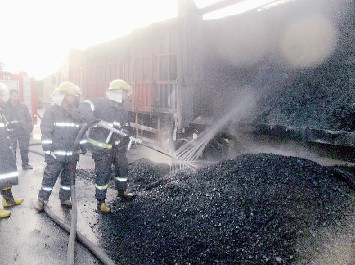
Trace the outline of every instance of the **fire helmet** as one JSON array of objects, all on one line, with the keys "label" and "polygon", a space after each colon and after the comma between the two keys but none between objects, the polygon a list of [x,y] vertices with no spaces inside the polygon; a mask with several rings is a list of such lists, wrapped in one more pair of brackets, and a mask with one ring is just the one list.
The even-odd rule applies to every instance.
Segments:
[{"label": "fire helmet", "polygon": [[63,81],[56,89],[55,88],[56,92],[61,92],[67,95],[74,96],[80,96],[80,88],[76,85],[68,81]]},{"label": "fire helmet", "polygon": [[133,92],[131,87],[126,81],[119,79],[117,79],[110,82],[110,84],[109,89],[108,87],[107,91],[122,90],[128,91],[128,96],[130,96]]}]

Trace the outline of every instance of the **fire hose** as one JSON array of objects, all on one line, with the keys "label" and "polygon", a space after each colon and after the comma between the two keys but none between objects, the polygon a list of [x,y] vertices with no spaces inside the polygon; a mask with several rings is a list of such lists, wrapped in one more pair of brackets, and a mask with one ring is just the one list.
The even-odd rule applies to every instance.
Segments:
[{"label": "fire hose", "polygon": [[[83,235],[77,231],[77,201],[75,185],[75,173],[71,178],[71,194],[72,202],[71,219],[71,223],[70,227],[63,222],[59,217],[54,214],[48,206],[45,206],[44,210],[49,217],[57,224],[63,229],[69,233],[69,240],[67,250],[67,254],[66,265],[74,265],[75,261],[75,241],[77,236],[79,241],[89,249],[99,260],[105,264],[111,265],[115,264],[101,249],[96,246],[91,242]],[[82,127],[75,140],[73,150],[77,152],[80,148],[80,141],[83,137],[89,127],[93,126],[100,127],[104,128],[110,131],[110,133],[115,133],[123,137],[129,137],[129,141],[127,149],[130,149],[132,143],[140,144],[146,147],[163,154],[171,158],[175,158],[174,157],[159,150],[149,145],[143,144],[142,140],[129,135],[121,130],[115,128],[109,123],[101,121],[96,124],[89,126],[86,122],[83,127]],[[43,153],[32,150],[30,152],[43,156]],[[34,143],[30,145],[38,145],[41,143]]]},{"label": "fire hose", "polygon": [[[70,265],[74,265],[75,261],[75,240],[77,228],[77,200],[76,195],[75,178],[75,174],[71,175],[70,183],[72,204],[71,218],[71,222],[69,239],[67,251],[67,264]],[[74,149],[73,147],[74,152],[79,150],[80,148],[80,141],[83,137],[89,127],[87,123],[85,123],[81,129],[76,137],[74,144]]]},{"label": "fire hose", "polygon": [[128,148],[129,150],[131,146],[133,142],[134,143],[142,145],[148,148],[160,153],[173,159],[177,159],[177,158],[162,151],[144,143],[143,142],[141,139],[135,138],[132,136],[130,136],[126,133],[121,130],[115,128],[109,123],[103,121],[99,121],[96,126],[104,128],[110,131],[111,132],[115,133],[124,137],[129,137],[130,140],[128,144]]},{"label": "fire hose", "polygon": [[[124,137],[129,137],[130,140],[128,144],[128,148],[129,150],[133,142],[134,143],[139,144],[157,152],[158,152],[173,159],[177,159],[177,158],[158,149],[144,143],[143,142],[142,140],[129,135],[122,131],[113,127],[111,124],[103,121],[101,121],[96,124],[96,125],[93,126],[105,128],[106,129],[113,133],[115,133]],[[31,143],[30,146],[41,145],[41,143],[39,142],[34,142],[36,143]],[[42,154],[35,151],[30,151],[37,154]],[[87,127],[86,131],[88,129]]]}]

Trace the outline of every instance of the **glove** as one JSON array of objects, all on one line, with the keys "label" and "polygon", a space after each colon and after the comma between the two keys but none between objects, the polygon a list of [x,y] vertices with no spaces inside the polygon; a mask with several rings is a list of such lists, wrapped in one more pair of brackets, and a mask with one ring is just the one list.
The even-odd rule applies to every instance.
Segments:
[{"label": "glove", "polygon": [[128,128],[127,127],[123,127],[121,130],[122,132],[129,136],[130,134],[130,132]]},{"label": "glove", "polygon": [[123,146],[128,146],[128,145],[130,141],[130,137],[128,136],[125,137],[124,136],[120,142],[120,145]]}]

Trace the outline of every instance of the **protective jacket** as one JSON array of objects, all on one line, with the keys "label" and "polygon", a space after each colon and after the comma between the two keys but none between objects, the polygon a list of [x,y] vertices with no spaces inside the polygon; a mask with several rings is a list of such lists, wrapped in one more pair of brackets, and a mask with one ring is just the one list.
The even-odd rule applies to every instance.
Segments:
[{"label": "protective jacket", "polygon": [[[79,158],[79,151],[74,149],[75,140],[80,130],[82,125],[82,121],[77,110],[77,109],[66,110],[58,105],[52,105],[45,111],[40,125],[42,134],[41,138],[42,146],[46,156],[46,161],[51,161],[54,157],[57,161],[66,162],[74,159],[76,162]],[[81,140],[80,144],[84,144],[85,140]]]},{"label": "protective jacket", "polygon": [[16,105],[13,105],[9,100],[6,104],[5,109],[5,114],[10,127],[12,129],[12,133],[20,132],[21,133],[30,134],[33,130],[33,123],[31,115],[26,105],[20,103]]},{"label": "protective jacket", "polygon": [[4,114],[3,110],[0,105],[0,189],[12,186],[18,184],[18,174],[17,170],[15,157],[10,140],[7,128],[7,121]]},{"label": "protective jacket", "polygon": [[[87,133],[88,149],[92,152],[95,163],[95,174],[96,172],[95,183],[96,191],[95,196],[99,203],[104,202],[106,198],[106,194],[111,176],[111,165],[114,164],[115,172],[114,171],[115,186],[119,193],[123,193],[127,189],[128,173],[128,161],[126,155],[129,140],[129,136],[123,137],[105,128],[92,126]],[[80,113],[88,124],[94,124],[98,121],[102,121],[110,124],[110,126],[122,131],[129,135],[130,134],[129,127],[130,125],[127,111],[122,105],[121,107],[115,106],[115,103],[107,98],[94,98],[96,99],[84,101],[79,107]]]},{"label": "protective jacket", "polygon": [[[114,102],[105,97],[84,101],[79,107],[79,111],[81,115],[88,124],[93,124],[99,121],[103,121],[107,123],[111,126],[124,132],[130,136],[130,124],[127,110],[123,107],[118,107],[114,106]],[[87,133],[88,149],[92,151],[92,153],[109,153],[111,149],[122,150],[126,149],[129,141],[129,137],[123,137],[109,131],[108,129],[97,126],[94,126],[89,129]]]}]

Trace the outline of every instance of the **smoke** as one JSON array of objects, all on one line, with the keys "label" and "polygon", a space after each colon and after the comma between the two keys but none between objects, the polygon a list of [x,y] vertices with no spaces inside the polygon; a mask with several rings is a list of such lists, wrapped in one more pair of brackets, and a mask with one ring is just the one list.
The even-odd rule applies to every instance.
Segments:
[{"label": "smoke", "polygon": [[279,46],[280,44],[280,55],[290,65],[294,67],[312,67],[320,64],[328,58],[332,53],[335,50],[337,38],[337,29],[323,16],[319,15],[309,16],[310,17],[296,19],[287,24],[281,36]]},{"label": "smoke", "polygon": [[[260,11],[255,10],[238,15],[216,20],[204,21],[203,44],[203,81],[203,93],[199,102],[204,111],[200,111],[197,115],[211,115],[215,117],[226,109],[227,104],[236,99],[235,93],[240,87],[251,86],[255,94],[259,95],[259,101],[252,120],[260,122],[271,122],[297,125],[307,125],[315,120],[325,128],[328,116],[328,112],[323,111],[316,89],[327,89],[324,87],[342,87],[347,77],[343,75],[339,76],[335,73],[345,72],[343,63],[352,59],[342,59],[350,48],[345,47],[345,42],[350,42],[352,29],[348,29],[349,21],[352,17],[350,0],[294,0]],[[303,122],[295,109],[302,110],[311,110],[310,104],[319,110],[317,113],[324,113],[324,116],[309,114]],[[322,98],[333,100],[331,91]],[[309,100],[305,104],[307,98],[302,98],[303,94],[315,100]],[[295,96],[289,93],[290,87],[294,90]]]},{"label": "smoke", "polygon": [[[300,110],[304,101],[285,94],[288,87],[295,83],[294,90],[308,88],[298,79],[304,68],[312,68],[320,65],[333,55],[338,47],[338,41],[342,21],[348,18],[349,0],[317,0],[311,1],[297,0],[262,11],[247,12],[243,14],[213,21],[204,21],[204,62],[205,66],[204,81],[204,96],[208,110],[200,115],[210,115],[207,111],[211,111],[218,126],[209,129],[205,132],[201,133],[196,141],[185,145],[185,149],[177,150],[176,155],[192,160],[199,156],[207,143],[231,120],[230,115],[236,117],[235,122],[241,121],[246,117],[254,116],[254,121],[261,122],[274,117],[278,118],[275,122],[281,121],[291,123],[296,115],[302,115],[293,110],[289,111],[294,103]],[[251,104],[247,108],[251,115],[242,114],[244,108],[230,111],[228,103],[233,103],[237,106],[243,106],[244,102],[240,98],[240,91],[248,85],[254,94],[253,101],[258,104]],[[270,100],[281,103],[288,108],[281,108],[275,104],[271,105]],[[271,150],[275,152],[292,153],[286,146],[286,150]],[[298,156],[308,156],[306,151],[299,150]],[[304,124],[307,117],[300,117],[300,122]],[[288,97],[289,101],[278,100]],[[313,68],[309,72],[310,80]],[[314,95],[310,93],[310,98]]]},{"label": "smoke", "polygon": [[265,55],[269,49],[270,41],[268,31],[263,21],[250,18],[246,18],[236,22],[232,21],[221,28],[213,42],[213,44],[217,54],[225,61],[233,65],[238,66],[252,65],[261,60]]},{"label": "smoke", "polygon": [[301,68],[317,66],[326,60],[335,51],[337,42],[338,32],[342,24],[342,20],[347,16],[351,5],[349,0],[316,0],[310,1],[298,0],[289,2],[264,10],[265,9],[254,10],[243,14],[217,20],[205,22],[206,29],[205,34],[210,53],[214,53],[225,62],[235,66],[242,67],[263,63],[271,59],[278,58],[278,64],[291,68]]}]

